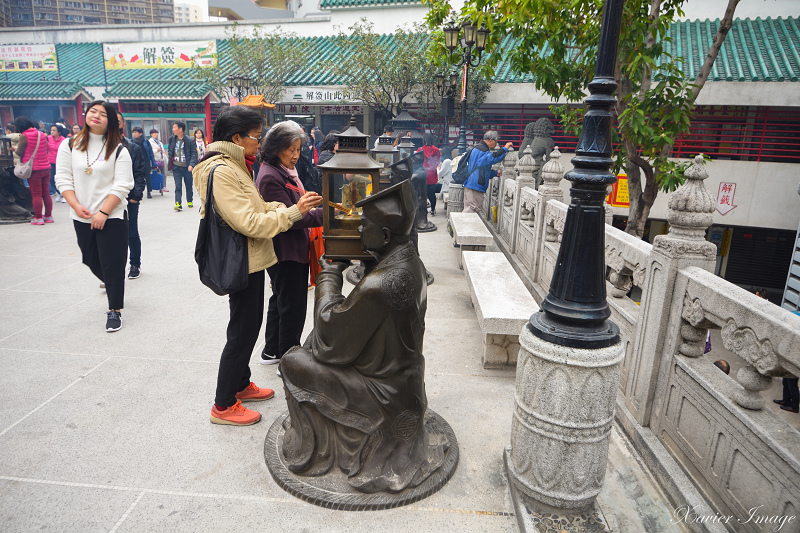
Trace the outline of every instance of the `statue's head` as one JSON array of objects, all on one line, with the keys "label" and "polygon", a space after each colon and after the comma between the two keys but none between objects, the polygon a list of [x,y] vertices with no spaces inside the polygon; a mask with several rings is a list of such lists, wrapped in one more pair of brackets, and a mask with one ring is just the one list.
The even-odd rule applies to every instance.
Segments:
[{"label": "statue's head", "polygon": [[[534,127],[534,137],[551,137],[555,132],[554,126],[550,120],[546,118],[542,117],[535,122]],[[526,128],[526,137],[527,135],[527,126]]]},{"label": "statue's head", "polygon": [[362,224],[359,229],[364,251],[380,253],[388,246],[393,237],[407,238],[413,225],[415,213],[414,195],[410,180],[406,180],[372,195],[354,205],[362,208]]},{"label": "statue's head", "polygon": [[534,122],[529,122],[525,127],[524,133],[524,137],[532,139],[535,135],[535,127],[536,123]]}]

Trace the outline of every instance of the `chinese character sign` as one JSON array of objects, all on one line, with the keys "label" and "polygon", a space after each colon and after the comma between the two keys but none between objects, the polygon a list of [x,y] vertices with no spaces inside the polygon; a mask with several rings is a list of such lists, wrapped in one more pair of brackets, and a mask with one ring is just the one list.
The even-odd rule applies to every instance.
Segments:
[{"label": "chinese character sign", "polygon": [[5,45],[0,47],[0,71],[10,72],[19,71],[46,71],[57,70],[57,59],[54,45]]},{"label": "chinese character sign", "polygon": [[734,199],[736,187],[736,183],[730,182],[721,182],[718,190],[716,210],[722,215],[725,215],[736,207],[734,204]]},{"label": "chinese character sign", "polygon": [[186,41],[182,42],[115,43],[103,43],[105,70],[165,68],[192,68],[193,64],[203,67],[215,67],[217,63],[217,50],[216,41]]}]

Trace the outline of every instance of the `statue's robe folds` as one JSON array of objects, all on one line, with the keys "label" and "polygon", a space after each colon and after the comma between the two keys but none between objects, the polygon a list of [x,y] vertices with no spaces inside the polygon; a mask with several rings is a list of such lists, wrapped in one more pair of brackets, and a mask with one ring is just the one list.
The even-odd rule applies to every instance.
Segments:
[{"label": "statue's robe folds", "polygon": [[351,486],[362,492],[397,492],[420,484],[443,463],[448,441],[437,424],[425,424],[424,417],[427,407],[422,350],[426,304],[425,268],[411,242],[401,245],[373,266],[346,299],[341,293],[343,282],[341,272],[324,268],[317,279],[314,329],[305,347],[296,347],[282,357],[281,368],[290,414],[290,426],[286,428],[283,444],[283,454],[289,470],[301,475],[324,476],[335,464],[346,475]]}]

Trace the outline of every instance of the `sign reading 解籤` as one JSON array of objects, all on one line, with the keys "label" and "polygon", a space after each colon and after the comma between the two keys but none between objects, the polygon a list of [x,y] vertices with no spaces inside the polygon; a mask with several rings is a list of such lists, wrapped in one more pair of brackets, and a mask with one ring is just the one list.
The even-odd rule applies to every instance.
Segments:
[{"label": "sign reading \u89e3\u7c64", "polygon": [[200,67],[215,67],[217,63],[217,50],[216,41],[173,41],[126,43],[103,43],[104,65],[106,70],[170,68],[192,68],[194,63]]},{"label": "sign reading \u89e3\u7c64", "polygon": [[57,70],[57,59],[54,45],[2,45],[0,49],[0,71],[8,72],[21,71],[44,71]]}]

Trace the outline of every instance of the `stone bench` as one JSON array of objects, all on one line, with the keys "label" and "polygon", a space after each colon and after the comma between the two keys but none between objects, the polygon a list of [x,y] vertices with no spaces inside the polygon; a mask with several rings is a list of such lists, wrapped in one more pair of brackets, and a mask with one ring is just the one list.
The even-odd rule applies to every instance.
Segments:
[{"label": "stone bench", "polygon": [[483,368],[498,368],[516,364],[519,347],[519,335],[532,314],[538,311],[539,307],[506,258],[503,253],[467,251],[463,253],[463,267],[470,289],[472,300],[483,336]]},{"label": "stone bench", "polygon": [[463,268],[463,253],[466,251],[483,251],[487,245],[493,244],[494,240],[492,235],[487,228],[477,213],[471,213],[455,212],[448,215],[453,232],[454,244],[461,247],[461,253],[459,256],[459,269]]}]

